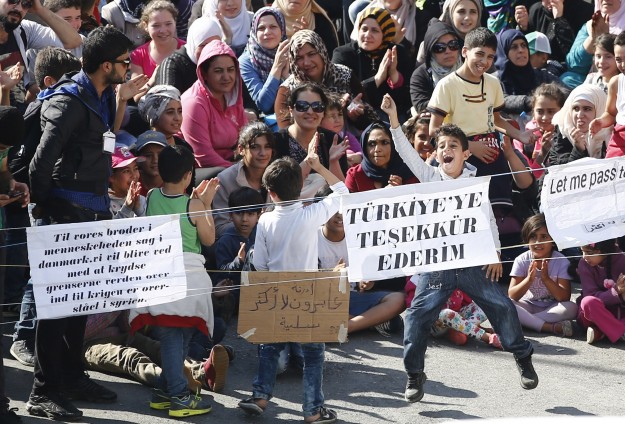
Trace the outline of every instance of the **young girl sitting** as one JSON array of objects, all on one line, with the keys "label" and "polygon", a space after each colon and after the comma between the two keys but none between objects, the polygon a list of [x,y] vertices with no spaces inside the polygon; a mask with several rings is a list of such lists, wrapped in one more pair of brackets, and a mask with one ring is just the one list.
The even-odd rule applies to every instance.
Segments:
[{"label": "young girl sitting", "polygon": [[408,140],[412,142],[415,149],[426,163],[430,164],[434,158],[435,149],[433,143],[430,142],[429,137],[429,125],[431,117],[430,113],[426,111],[421,111],[406,121],[403,126],[404,132]]},{"label": "young girl sitting", "polygon": [[328,103],[322,120],[320,126],[325,129],[332,131],[337,134],[338,134],[339,138],[347,138],[349,141],[349,147],[347,150],[346,155],[349,166],[354,166],[362,162],[362,149],[358,140],[355,135],[348,131],[345,127],[344,113],[345,113],[342,100],[337,94],[328,94]]},{"label": "young girl sitting", "polygon": [[598,36],[594,44],[595,51],[593,61],[596,71],[596,72],[589,73],[583,84],[591,84],[599,86],[607,95],[608,85],[611,78],[619,74],[614,54],[614,42],[616,35],[607,33]]},{"label": "young girl sitting", "polygon": [[[448,339],[453,343],[457,345],[463,345],[467,343],[469,336],[489,344],[497,348],[502,348],[498,335],[490,332],[486,329],[482,328],[480,325],[488,319],[482,310],[467,294],[457,288],[447,301],[444,307],[440,311],[438,320],[434,323],[431,329],[431,334],[435,337],[441,337],[446,334]],[[415,291],[415,284],[410,280],[408,280],[405,287],[406,295],[406,308],[410,307]]]},{"label": "young girl sitting", "polygon": [[569,262],[561,253],[554,250],[555,246],[548,231],[543,213],[530,217],[523,226],[521,233],[524,243],[528,243],[530,250],[518,256],[515,260],[510,274],[511,278],[508,293],[516,307],[520,321],[523,326],[538,332],[548,332],[567,337],[571,337],[573,332],[571,319],[575,318],[577,311],[577,305],[570,301],[571,292],[570,283],[570,277],[567,270]]},{"label": "young girl sitting", "polygon": [[558,85],[553,83],[539,85],[534,91],[532,95],[532,120],[526,124],[525,129],[528,130],[534,129],[537,136],[536,143],[527,145],[517,140],[514,140],[514,147],[523,154],[537,179],[544,174],[543,165],[549,151],[551,149],[553,137],[555,133],[555,127],[552,121],[555,114],[561,109],[564,104],[566,96]]},{"label": "young girl sitting", "polygon": [[613,343],[625,339],[625,255],[620,251],[614,239],[586,245],[581,248],[584,260],[579,262],[577,270],[581,283],[582,295],[577,322],[582,326],[587,328],[587,342],[591,344],[606,337]]}]

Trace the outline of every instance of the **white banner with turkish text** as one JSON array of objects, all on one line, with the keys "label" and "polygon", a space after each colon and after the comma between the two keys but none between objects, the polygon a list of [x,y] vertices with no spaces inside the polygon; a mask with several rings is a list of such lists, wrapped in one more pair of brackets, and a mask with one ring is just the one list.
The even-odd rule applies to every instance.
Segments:
[{"label": "white banner with turkish text", "polygon": [[490,221],[492,212],[488,196],[490,177],[482,177],[388,187],[383,189],[350,194],[342,197],[341,209],[346,236],[349,260],[348,275],[350,281],[377,280],[401,276],[409,276],[416,273],[476,266],[498,262]]}]

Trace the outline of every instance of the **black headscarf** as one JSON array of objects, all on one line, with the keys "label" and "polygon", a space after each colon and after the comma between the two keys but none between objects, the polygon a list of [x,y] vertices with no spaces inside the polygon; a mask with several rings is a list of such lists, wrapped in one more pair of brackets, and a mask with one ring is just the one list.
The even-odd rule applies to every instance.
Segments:
[{"label": "black headscarf", "polygon": [[[404,181],[414,176],[402,159],[396,150],[393,142],[392,135],[386,125],[380,122],[374,122],[365,129],[361,136],[360,141],[363,152],[363,159],[361,163],[361,167],[366,176],[375,181],[381,182],[386,185],[391,175],[395,175],[400,176]],[[371,132],[376,129],[380,129],[384,131],[391,140],[391,158],[387,167],[383,168],[376,166],[369,160],[366,146]]]},{"label": "black headscarf", "polygon": [[503,31],[497,35],[498,40],[495,65],[496,68],[499,72],[499,78],[503,85],[504,93],[508,95],[529,95],[536,86],[536,81],[533,69],[529,60],[525,66],[521,67],[514,65],[508,57],[508,54],[513,42],[519,39],[524,40],[527,44],[527,40],[522,32],[514,29],[509,29]]}]

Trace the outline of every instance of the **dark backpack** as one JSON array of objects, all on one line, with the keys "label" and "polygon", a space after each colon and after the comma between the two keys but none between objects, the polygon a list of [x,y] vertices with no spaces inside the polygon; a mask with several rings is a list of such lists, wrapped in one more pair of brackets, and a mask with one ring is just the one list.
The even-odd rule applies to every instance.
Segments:
[{"label": "dark backpack", "polygon": [[42,101],[37,99],[28,106],[24,116],[25,132],[23,141],[21,146],[14,146],[10,151],[7,160],[8,166],[15,180],[23,183],[30,184],[28,172],[30,163],[34,156],[42,135],[41,122],[41,113]]}]

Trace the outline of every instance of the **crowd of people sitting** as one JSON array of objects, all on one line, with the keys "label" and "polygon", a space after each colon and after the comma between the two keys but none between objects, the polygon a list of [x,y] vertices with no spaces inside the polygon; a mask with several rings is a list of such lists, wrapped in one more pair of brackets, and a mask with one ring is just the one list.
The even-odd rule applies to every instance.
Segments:
[{"label": "crowd of people sitting", "polygon": [[[30,414],[71,421],[83,415],[70,401],[115,402],[116,394],[87,377],[86,369],[125,375],[153,388],[150,407],[180,417],[209,413],[211,406],[199,394],[201,390],[222,391],[234,352],[224,337],[238,306],[241,270],[294,271],[349,267],[343,220],[337,205],[341,195],[432,181],[492,175],[489,194],[493,215],[491,227],[501,263],[455,275],[443,273],[450,286],[434,295],[425,287],[435,278],[431,273],[378,281],[351,281],[348,333],[371,329],[386,337],[405,331],[406,401],[415,402],[423,398],[425,341],[429,334],[462,346],[472,338],[514,354],[525,390],[539,383],[531,362],[532,348],[518,328],[572,337],[576,327],[585,331],[587,343],[625,341],[625,257],[616,238],[561,252],[553,242],[540,207],[541,184],[550,167],[583,159],[625,156],[625,3],[620,0],[419,0],[277,0],[271,4],[257,0],[0,0],[0,245],[0,280],[0,300],[5,316],[17,317],[10,353],[22,364],[35,367],[35,382],[26,408]],[[179,213],[189,289],[205,288],[209,294],[153,307],[55,320],[38,320],[32,283],[29,278],[25,227],[168,214]],[[276,374],[285,370],[289,360],[304,369],[304,422],[332,423],[337,413],[325,407],[321,385],[324,343],[260,344],[258,372],[251,396],[238,403],[247,414],[262,415],[271,398]],[[0,382],[0,422],[20,422],[7,400]],[[573,301],[571,281],[581,282],[581,296]],[[484,278],[502,283],[506,290],[480,283]]]}]

